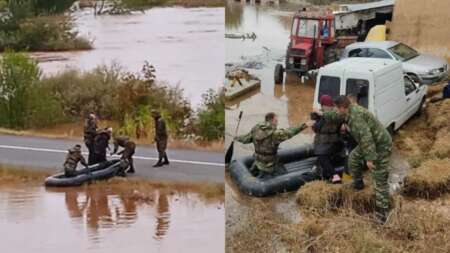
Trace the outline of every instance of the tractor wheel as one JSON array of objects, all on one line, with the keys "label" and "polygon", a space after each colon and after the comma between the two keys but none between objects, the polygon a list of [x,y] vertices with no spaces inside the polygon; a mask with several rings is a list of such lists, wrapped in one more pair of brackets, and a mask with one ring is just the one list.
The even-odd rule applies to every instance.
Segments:
[{"label": "tractor wheel", "polygon": [[284,69],[282,64],[278,64],[275,66],[274,77],[275,84],[279,85],[283,83],[283,81]]}]

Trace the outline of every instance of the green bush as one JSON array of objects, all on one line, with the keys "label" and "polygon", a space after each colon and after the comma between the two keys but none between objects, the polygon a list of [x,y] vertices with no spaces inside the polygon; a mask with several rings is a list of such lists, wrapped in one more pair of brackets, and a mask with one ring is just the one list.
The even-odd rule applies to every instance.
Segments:
[{"label": "green bush", "polygon": [[22,128],[27,127],[28,120],[31,113],[32,107],[33,92],[36,88],[40,76],[40,72],[36,62],[25,55],[20,53],[16,53],[7,51],[0,60],[0,125],[5,127],[14,128]]},{"label": "green bush", "polygon": [[205,140],[209,141],[214,140],[223,139],[224,135],[225,127],[225,108],[223,96],[223,92],[217,93],[213,89],[209,89],[206,93],[202,95],[203,99],[202,106],[197,113],[197,118],[195,122],[195,127],[198,136]]}]

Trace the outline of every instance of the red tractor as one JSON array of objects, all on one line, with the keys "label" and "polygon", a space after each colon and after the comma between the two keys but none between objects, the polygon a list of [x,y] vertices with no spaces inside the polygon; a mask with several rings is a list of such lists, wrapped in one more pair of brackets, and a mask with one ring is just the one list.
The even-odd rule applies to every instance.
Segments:
[{"label": "red tractor", "polygon": [[336,39],[335,22],[335,18],[332,12],[321,12],[299,11],[294,15],[292,25],[291,33],[286,55],[285,69],[282,64],[275,65],[275,84],[283,84],[283,73],[293,72],[301,76],[307,75],[308,71],[319,68],[324,65],[338,60],[340,50],[347,45],[356,41],[357,36],[341,36]]}]

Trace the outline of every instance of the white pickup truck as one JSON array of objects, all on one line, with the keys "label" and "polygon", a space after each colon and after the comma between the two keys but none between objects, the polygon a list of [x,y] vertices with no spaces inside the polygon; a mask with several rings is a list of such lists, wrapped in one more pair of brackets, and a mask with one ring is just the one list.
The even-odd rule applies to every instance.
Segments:
[{"label": "white pickup truck", "polygon": [[345,95],[352,94],[356,96],[359,104],[370,110],[391,133],[398,129],[410,118],[416,114],[420,114],[425,102],[425,98],[427,90],[427,86],[414,82],[412,78],[404,74],[401,63],[393,60],[385,59],[363,58],[349,58],[325,66],[319,69],[316,81],[316,87],[314,97],[314,107],[319,108],[319,99],[321,95],[327,94],[334,98],[339,95]]}]

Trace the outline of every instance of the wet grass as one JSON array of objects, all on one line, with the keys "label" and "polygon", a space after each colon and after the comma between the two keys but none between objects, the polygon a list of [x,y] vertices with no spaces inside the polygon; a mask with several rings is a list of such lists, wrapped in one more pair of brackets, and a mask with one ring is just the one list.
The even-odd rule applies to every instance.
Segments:
[{"label": "wet grass", "polygon": [[4,165],[0,164],[0,183],[3,184],[27,183],[30,182],[43,182],[45,178],[49,176],[50,174],[51,173],[40,171],[34,171],[28,170],[24,167],[16,166]]},{"label": "wet grass", "polygon": [[351,209],[359,213],[372,213],[375,209],[375,197],[371,181],[367,179],[371,176],[366,176],[365,179],[366,187],[360,191],[354,191],[343,185],[334,185],[321,181],[311,182],[300,188],[296,195],[296,200],[300,207],[304,208],[304,209],[314,213],[320,213],[332,211],[336,211],[343,208],[347,209]]},{"label": "wet grass", "polygon": [[193,193],[198,194],[198,196],[206,201],[220,202],[224,202],[224,184],[207,182],[193,183],[188,183],[165,181],[155,181],[143,179],[114,177],[114,178],[104,181],[97,181],[88,185],[88,187],[95,188],[99,187],[121,192],[128,194],[129,197],[137,201],[146,202],[152,202],[154,201],[152,193],[156,190],[164,192],[171,195],[178,193]]},{"label": "wet grass", "polygon": [[423,198],[428,199],[434,199],[439,197],[446,193],[450,192],[450,159],[445,159],[439,160],[434,159],[426,161],[420,167],[412,169],[404,179],[404,184],[402,190],[402,194],[407,196]]}]

